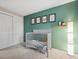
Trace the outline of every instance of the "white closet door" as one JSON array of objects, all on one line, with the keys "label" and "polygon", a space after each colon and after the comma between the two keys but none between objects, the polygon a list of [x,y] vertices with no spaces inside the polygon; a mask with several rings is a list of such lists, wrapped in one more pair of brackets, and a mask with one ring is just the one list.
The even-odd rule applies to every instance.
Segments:
[{"label": "white closet door", "polygon": [[18,43],[22,42],[23,36],[23,21],[21,17],[15,16],[14,15],[13,22],[13,29],[14,37],[13,35],[14,44],[20,44]]},{"label": "white closet door", "polygon": [[19,39],[19,35],[18,34],[19,28],[18,21],[19,21],[16,16],[13,18],[13,36],[14,44],[16,44],[20,41],[18,41]]},{"label": "white closet door", "polygon": [[8,22],[8,33],[7,31],[8,35],[8,47],[12,46],[13,44],[13,21],[12,16],[9,16],[9,18],[7,22]]},{"label": "white closet door", "polygon": [[12,39],[12,17],[4,14],[0,13],[0,49],[8,47],[11,42],[10,42]]}]

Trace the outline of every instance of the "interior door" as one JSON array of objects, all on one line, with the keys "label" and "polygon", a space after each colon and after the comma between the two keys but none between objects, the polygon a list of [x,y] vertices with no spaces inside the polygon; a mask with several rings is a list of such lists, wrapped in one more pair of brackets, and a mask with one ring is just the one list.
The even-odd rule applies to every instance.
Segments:
[{"label": "interior door", "polygon": [[9,46],[10,42],[12,39],[12,20],[11,16],[1,13],[0,14],[0,49],[5,48]]}]

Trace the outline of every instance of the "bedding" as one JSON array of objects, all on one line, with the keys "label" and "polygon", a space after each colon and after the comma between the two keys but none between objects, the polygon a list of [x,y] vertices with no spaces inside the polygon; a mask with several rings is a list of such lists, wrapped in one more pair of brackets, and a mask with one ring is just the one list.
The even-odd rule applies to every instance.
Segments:
[{"label": "bedding", "polygon": [[46,42],[44,42],[36,40],[26,40],[26,47],[29,48],[34,48],[43,53],[46,53],[47,51],[47,46]]}]

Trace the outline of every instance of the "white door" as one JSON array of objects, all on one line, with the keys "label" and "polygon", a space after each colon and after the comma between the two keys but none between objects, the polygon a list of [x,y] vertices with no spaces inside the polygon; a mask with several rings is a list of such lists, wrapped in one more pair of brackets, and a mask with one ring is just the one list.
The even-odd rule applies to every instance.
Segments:
[{"label": "white door", "polygon": [[0,49],[4,48],[9,46],[10,42],[12,39],[12,20],[11,16],[9,16],[5,14],[0,13]]},{"label": "white door", "polygon": [[13,33],[14,35],[13,36],[14,44],[18,44],[24,40],[22,40],[23,38],[23,21],[21,17],[14,16],[13,21]]}]

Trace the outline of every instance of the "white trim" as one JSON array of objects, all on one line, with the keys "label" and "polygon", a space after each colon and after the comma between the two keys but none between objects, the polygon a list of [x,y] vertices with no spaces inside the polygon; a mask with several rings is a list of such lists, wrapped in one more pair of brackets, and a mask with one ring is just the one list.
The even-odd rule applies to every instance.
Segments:
[{"label": "white trim", "polygon": [[12,16],[12,15],[6,12],[0,11],[0,13],[8,16]]},{"label": "white trim", "polygon": [[15,15],[20,17],[24,17],[23,16],[15,14],[15,13],[8,11],[7,10],[2,8],[1,6],[0,9],[0,13],[2,13],[9,16],[15,16]]}]

